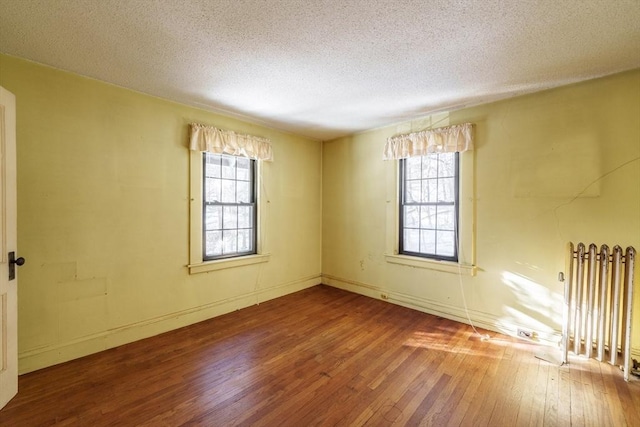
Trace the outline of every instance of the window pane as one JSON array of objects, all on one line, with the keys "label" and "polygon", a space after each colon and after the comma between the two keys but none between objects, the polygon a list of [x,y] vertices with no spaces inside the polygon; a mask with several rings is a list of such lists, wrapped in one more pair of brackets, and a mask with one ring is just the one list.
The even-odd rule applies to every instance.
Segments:
[{"label": "window pane", "polygon": [[408,180],[417,179],[421,179],[421,158],[419,157],[407,158],[405,163],[406,171],[406,176]]},{"label": "window pane", "polygon": [[241,180],[248,181],[250,180],[250,169],[251,161],[247,158],[240,157],[236,159],[237,175],[237,180]]},{"label": "window pane", "polygon": [[454,232],[444,231],[437,231],[437,254],[441,256],[454,256],[454,241],[455,237]]},{"label": "window pane", "polygon": [[403,247],[404,251],[415,252],[419,252],[419,235],[420,231],[417,229],[404,229],[404,236]]},{"label": "window pane", "polygon": [[236,182],[231,180],[222,180],[222,194],[221,201],[224,203],[236,203]]},{"label": "window pane", "polygon": [[227,230],[232,229],[237,229],[237,220],[238,212],[237,214],[238,208],[235,206],[223,206],[223,229]]},{"label": "window pane", "polygon": [[253,230],[246,229],[244,230],[238,230],[238,239],[237,248],[238,252],[248,252],[252,250],[252,246],[251,231]]},{"label": "window pane", "polygon": [[238,208],[238,221],[237,228],[251,228],[253,225],[253,206],[242,206]]},{"label": "window pane", "polygon": [[245,181],[238,181],[237,184],[237,203],[247,203],[251,202],[250,197],[250,183]]},{"label": "window pane", "polygon": [[420,228],[436,229],[436,206],[422,206],[420,209],[421,213],[420,220]]},{"label": "window pane", "polygon": [[435,179],[430,179],[422,181],[422,197],[421,202],[426,203],[434,203],[438,201],[438,184],[437,186],[438,181]]},{"label": "window pane", "polygon": [[211,231],[205,233],[205,256],[213,256],[222,255],[222,231]]},{"label": "window pane", "polygon": [[438,186],[438,202],[455,202],[455,182],[454,178],[442,178],[437,180]]},{"label": "window pane", "polygon": [[207,179],[205,191],[205,201],[210,202],[221,202],[222,180],[215,178],[210,178],[212,179]]},{"label": "window pane", "polygon": [[443,153],[439,155],[439,160],[438,177],[455,177],[455,153]]},{"label": "window pane", "polygon": [[212,172],[211,176],[219,178],[221,177],[221,161],[219,158],[218,161],[217,161],[211,165],[211,168]]},{"label": "window pane", "polygon": [[428,254],[436,254],[436,247],[435,243],[436,233],[434,230],[420,230],[420,252]]},{"label": "window pane", "polygon": [[236,170],[235,166],[236,162],[236,158],[232,156],[222,156],[222,177],[229,179],[236,179]]},{"label": "window pane", "polygon": [[437,228],[440,230],[455,230],[455,211],[454,206],[438,206],[437,211]]},{"label": "window pane", "polygon": [[218,229],[216,230],[222,229],[222,206],[209,206],[211,205],[205,207],[205,230],[211,230]]},{"label": "window pane", "polygon": [[417,180],[418,181],[408,181],[406,187],[406,203],[413,203],[420,202],[421,198],[421,181]]},{"label": "window pane", "polygon": [[229,254],[237,252],[237,238],[238,230],[223,230],[223,254]]},{"label": "window pane", "polygon": [[419,228],[420,224],[420,220],[419,213],[420,208],[417,206],[406,206],[404,210],[405,210],[404,223],[404,227],[409,228]]},{"label": "window pane", "polygon": [[438,175],[438,155],[430,155],[426,156],[423,156],[422,159],[423,174],[423,178],[436,178]]},{"label": "window pane", "polygon": [[210,177],[214,177],[218,178],[221,177],[221,157],[218,155],[214,155],[206,152],[205,171],[205,176]]}]

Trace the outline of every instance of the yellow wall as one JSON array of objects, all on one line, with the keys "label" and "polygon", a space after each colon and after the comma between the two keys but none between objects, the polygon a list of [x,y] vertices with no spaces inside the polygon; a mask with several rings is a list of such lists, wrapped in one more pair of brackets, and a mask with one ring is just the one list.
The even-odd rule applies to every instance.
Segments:
[{"label": "yellow wall", "polygon": [[[514,334],[517,327],[534,329],[542,340],[556,342],[561,326],[563,285],[557,281],[557,273],[564,270],[565,246],[568,241],[640,247],[640,70],[463,110],[370,131],[323,143],[323,282],[377,298],[383,293],[393,302],[467,322],[460,286],[461,279],[471,318],[477,325]],[[474,258],[478,269],[475,277],[425,268],[400,265],[388,262],[396,244],[397,190],[396,162],[381,160],[386,137],[419,130],[431,124],[456,124],[465,122],[475,123],[475,152],[462,154],[463,170],[474,177],[461,195],[464,208],[460,216],[475,224],[476,233],[463,236],[466,241],[475,241],[474,248],[466,248],[468,260]],[[640,356],[640,328],[635,327],[634,351]],[[640,297],[640,287],[636,284],[636,297]],[[636,298],[636,314],[640,307]]]},{"label": "yellow wall", "polygon": [[[17,96],[18,204],[18,252],[28,260],[19,272],[19,344],[20,372],[26,372],[169,330],[320,283],[321,260],[321,143],[141,94],[7,56],[0,56],[0,84]],[[189,152],[187,148],[188,123],[197,122],[272,139],[276,161],[263,164],[262,195],[269,200],[262,237],[271,256],[267,263],[192,275],[188,275],[189,251]]]},{"label": "yellow wall", "polygon": [[[19,254],[28,260],[19,273],[19,334],[20,372],[26,372],[166,331],[317,284],[322,282],[374,297],[387,294],[390,301],[467,322],[459,285],[461,279],[470,315],[476,325],[511,333],[519,326],[537,331],[542,340],[557,340],[563,287],[555,278],[564,268],[564,248],[567,240],[640,246],[640,70],[632,72],[379,129],[321,143],[134,92],[0,54],[0,84],[17,95]],[[276,162],[264,163],[262,195],[266,198],[264,244],[271,256],[269,262],[189,276],[189,158],[187,132],[190,121],[272,138]],[[431,269],[389,263],[396,242],[397,162],[382,162],[382,151],[386,137],[429,127],[470,121],[476,125],[476,150],[462,155],[464,188],[461,201],[465,258],[477,265],[476,277]],[[640,355],[640,327],[635,329],[635,352]],[[636,313],[640,313],[640,295],[637,291]]]}]

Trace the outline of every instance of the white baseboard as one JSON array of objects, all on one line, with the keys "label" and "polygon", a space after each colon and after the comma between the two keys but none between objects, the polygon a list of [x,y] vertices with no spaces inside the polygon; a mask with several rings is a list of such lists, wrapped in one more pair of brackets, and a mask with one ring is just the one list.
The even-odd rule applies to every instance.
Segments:
[{"label": "white baseboard", "polygon": [[[356,281],[323,274],[322,279],[323,284],[349,291],[377,299],[382,299],[380,294],[384,294],[389,298],[384,298],[385,301],[462,323],[469,324],[469,320],[464,309],[462,308],[415,296],[392,291]],[[523,325],[508,323],[501,318],[487,313],[469,310],[469,316],[474,326],[491,331],[517,337],[517,328],[529,329]],[[536,342],[557,348],[561,338],[561,331],[555,331],[551,333],[538,332]]]},{"label": "white baseboard", "polygon": [[19,373],[23,374],[132,342],[153,336],[218,316],[311,287],[321,283],[321,275],[314,275],[276,286],[258,290],[245,294],[162,316],[104,331],[66,342],[45,346],[19,353]]}]

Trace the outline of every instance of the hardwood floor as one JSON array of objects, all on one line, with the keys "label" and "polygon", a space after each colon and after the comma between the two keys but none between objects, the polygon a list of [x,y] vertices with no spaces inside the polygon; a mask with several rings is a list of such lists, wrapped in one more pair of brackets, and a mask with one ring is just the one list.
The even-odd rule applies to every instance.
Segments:
[{"label": "hardwood floor", "polygon": [[78,425],[83,426],[121,425],[164,426],[191,425],[220,426],[235,425],[258,426],[367,425],[490,426],[547,425],[640,426],[640,381],[625,383],[618,368],[575,357],[570,364],[560,367],[533,357],[541,347],[491,332],[492,340],[482,342],[469,326],[332,288],[319,286],[155,337],[19,377],[19,394],[0,414],[0,426]]}]

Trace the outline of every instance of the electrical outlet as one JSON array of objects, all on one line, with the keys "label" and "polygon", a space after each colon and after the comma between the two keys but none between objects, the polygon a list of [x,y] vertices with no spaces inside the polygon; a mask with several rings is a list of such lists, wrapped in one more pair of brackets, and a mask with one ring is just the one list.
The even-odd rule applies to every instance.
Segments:
[{"label": "electrical outlet", "polygon": [[532,331],[527,330],[518,328],[517,331],[517,335],[518,337],[531,340],[534,336],[534,332]]},{"label": "electrical outlet", "polygon": [[381,293],[380,295],[381,299],[386,300],[390,299],[389,298],[389,295],[385,293]]}]

